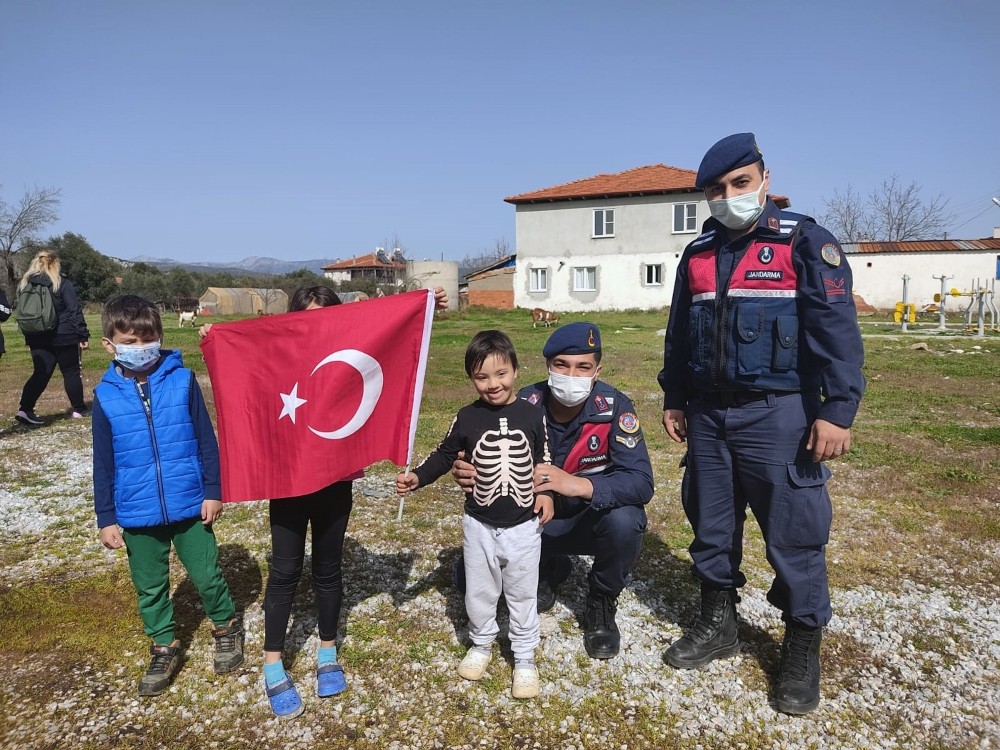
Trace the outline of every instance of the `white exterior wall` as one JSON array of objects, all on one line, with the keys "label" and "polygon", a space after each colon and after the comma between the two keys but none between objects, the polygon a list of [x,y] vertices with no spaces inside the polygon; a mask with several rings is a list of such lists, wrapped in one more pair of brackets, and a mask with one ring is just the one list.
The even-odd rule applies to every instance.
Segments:
[{"label": "white exterior wall", "polygon": [[[627,309],[656,309],[670,304],[677,265],[685,246],[696,237],[709,214],[703,194],[699,193],[615,199],[588,200],[518,205],[515,214],[517,263],[514,278],[514,303],[521,308],[539,307],[559,311],[577,311]],[[694,232],[672,233],[674,203],[698,203]],[[615,208],[615,233],[613,237],[593,238],[594,209]],[[596,266],[596,292],[574,291],[574,267]],[[531,268],[548,268],[548,291],[530,292]],[[645,285],[645,265],[662,265],[660,285]]]},{"label": "white exterior wall", "polygon": [[[997,273],[998,251],[980,251],[962,250],[943,252],[868,253],[853,253],[846,256],[853,274],[854,292],[874,307],[885,309],[894,308],[896,303],[902,301],[903,275],[908,275],[908,302],[917,305],[918,309],[933,302],[934,294],[941,292],[941,282],[933,276],[954,276],[947,284],[947,289],[957,288],[960,292],[969,291],[976,279],[982,284],[996,284],[1000,293],[1000,282],[993,282]],[[968,298],[949,299],[946,308],[953,310],[964,308],[968,303]]]},{"label": "white exterior wall", "polygon": [[457,310],[459,302],[458,279],[458,263],[454,261],[412,261],[407,263],[406,272],[406,282],[407,288],[433,288],[439,286],[444,288],[448,296],[448,310]]},{"label": "white exterior wall", "polygon": [[329,279],[338,282],[351,280],[351,272],[348,270],[342,271],[325,271],[324,276]]}]

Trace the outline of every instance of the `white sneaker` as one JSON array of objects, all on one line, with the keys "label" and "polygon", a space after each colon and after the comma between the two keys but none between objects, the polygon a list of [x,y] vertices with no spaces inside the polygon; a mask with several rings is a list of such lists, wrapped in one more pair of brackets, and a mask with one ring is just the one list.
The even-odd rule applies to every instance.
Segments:
[{"label": "white sneaker", "polygon": [[539,679],[537,670],[535,665],[515,667],[513,671],[511,693],[513,698],[520,699],[528,699],[537,697],[539,694]]},{"label": "white sneaker", "polygon": [[459,675],[465,679],[475,681],[482,679],[487,667],[491,660],[492,656],[492,651],[488,653],[482,651],[475,647],[471,647],[468,651],[466,655],[461,662],[458,668]]}]

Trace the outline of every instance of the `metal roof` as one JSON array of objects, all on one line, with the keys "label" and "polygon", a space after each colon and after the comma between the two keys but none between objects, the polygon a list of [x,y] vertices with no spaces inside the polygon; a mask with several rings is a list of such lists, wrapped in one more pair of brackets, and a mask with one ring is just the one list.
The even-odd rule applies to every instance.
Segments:
[{"label": "metal roof", "polygon": [[842,243],[842,248],[845,254],[896,253],[921,252],[949,252],[972,251],[1000,251],[1000,238],[986,238],[975,240],[922,240],[891,242],[874,242]]}]

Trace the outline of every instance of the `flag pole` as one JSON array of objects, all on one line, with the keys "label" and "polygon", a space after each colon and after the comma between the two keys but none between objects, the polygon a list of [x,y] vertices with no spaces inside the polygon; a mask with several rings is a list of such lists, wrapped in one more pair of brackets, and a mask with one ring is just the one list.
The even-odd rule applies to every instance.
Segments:
[{"label": "flag pole", "polygon": [[[397,517],[396,519],[399,523],[402,519],[405,500],[405,492],[400,498],[398,509]],[[408,475],[410,472],[410,466],[409,464],[405,467],[404,476]]]}]

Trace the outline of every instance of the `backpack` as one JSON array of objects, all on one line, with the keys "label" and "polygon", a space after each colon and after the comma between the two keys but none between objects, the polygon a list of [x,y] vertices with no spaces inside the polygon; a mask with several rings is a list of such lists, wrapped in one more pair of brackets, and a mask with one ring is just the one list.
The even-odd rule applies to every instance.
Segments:
[{"label": "backpack", "polygon": [[23,334],[35,334],[49,332],[56,329],[59,321],[55,306],[55,300],[50,286],[29,282],[25,288],[19,291],[16,307],[16,316],[19,329]]}]

